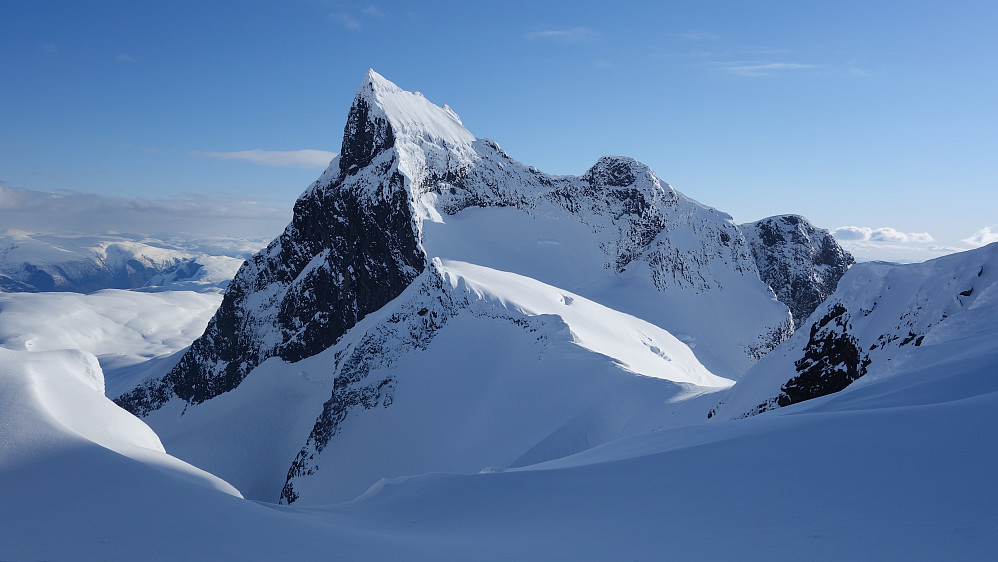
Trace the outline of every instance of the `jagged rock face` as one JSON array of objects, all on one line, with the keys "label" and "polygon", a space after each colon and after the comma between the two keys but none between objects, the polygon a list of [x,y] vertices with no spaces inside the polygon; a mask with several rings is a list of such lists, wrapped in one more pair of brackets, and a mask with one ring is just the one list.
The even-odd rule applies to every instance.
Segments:
[{"label": "jagged rock face", "polygon": [[[195,341],[176,367],[160,382],[150,382],[117,399],[118,404],[135,413],[149,413],[174,395],[193,405],[234,389],[257,364],[274,355],[292,363],[326,349],[361,319],[398,296],[425,267],[425,259],[419,248],[404,178],[397,170],[396,154],[390,148],[393,137],[390,125],[382,119],[370,120],[368,104],[359,98],[350,111],[343,146],[349,165],[340,160],[341,173],[323,185],[315,185],[296,202],[293,221],[282,235],[242,267],[225,293],[222,304],[201,338]],[[359,164],[371,165],[374,157],[383,181],[377,196],[372,198],[365,179],[355,176]]]},{"label": "jagged rock face", "polygon": [[279,501],[288,504],[294,503],[300,496],[295,489],[295,480],[314,475],[318,469],[317,458],[336,435],[340,433],[344,421],[359,410],[390,407],[393,403],[397,375],[384,376],[385,371],[391,372],[405,353],[425,348],[437,333],[458,310],[459,306],[453,299],[450,292],[444,290],[440,276],[429,271],[417,280],[414,298],[402,304],[400,311],[394,313],[376,330],[366,333],[357,343],[337,352],[331,370],[337,373],[330,398],[324,403],[305,444],[291,464]]},{"label": "jagged rock face", "polygon": [[816,228],[802,217],[795,215],[782,215],[739,226],[748,240],[762,280],[770,285],[779,300],[788,306],[794,318],[795,327],[799,328],[815,309],[834,292],[841,277],[856,260],[840,246],[826,230]]},{"label": "jagged rock face", "polygon": [[777,398],[777,404],[782,407],[801,402],[840,391],[859,378],[865,375],[870,361],[869,357],[860,349],[858,339],[848,333],[850,328],[848,311],[841,304],[837,304],[824,316],[811,326],[810,336],[802,357],[795,362],[797,375],[782,386],[781,393]]},{"label": "jagged rock face", "polygon": [[344,132],[344,139],[341,148],[339,166],[341,173],[345,174],[367,166],[377,155],[393,146],[395,139],[393,131],[386,118],[372,114],[370,102],[362,97],[357,97],[354,101],[348,117]]},{"label": "jagged rock face", "polygon": [[854,266],[840,279],[837,290],[818,308],[805,325],[809,328],[798,330],[788,342],[751,369],[723,400],[715,412],[725,417],[737,418],[839,392],[863,376],[884,376],[903,369],[916,370],[926,358],[940,353],[925,348],[977,338],[980,324],[994,321],[998,287],[998,243],[986,247],[915,264],[862,263]]},{"label": "jagged rock face", "polygon": [[675,215],[679,208],[677,193],[667,184],[663,184],[648,167],[630,158],[604,156],[576,181],[555,188],[548,197],[565,209],[596,229],[607,228],[599,223],[606,218],[618,233],[601,243],[601,248],[610,258],[606,265],[619,272],[648,249],[658,235],[668,227],[670,215]]},{"label": "jagged rock face", "polygon": [[[193,405],[235,388],[252,369],[271,356],[294,362],[326,349],[365,316],[399,295],[424,269],[435,248],[422,246],[424,221],[443,222],[440,214],[453,216],[468,208],[512,207],[539,220],[561,222],[567,218],[591,229],[588,239],[575,242],[599,247],[606,257],[600,267],[619,274],[632,267],[643,268],[659,292],[721,293],[728,282],[754,284],[758,274],[744,237],[728,216],[684,197],[656,177],[648,167],[629,158],[605,156],[581,177],[547,175],[511,159],[495,142],[471,136],[451,109],[433,106],[421,96],[404,91],[372,72],[358,90],[345,125],[341,154],[296,203],[294,221],[277,240],[246,263],[233,280],[215,317],[174,369],[160,381],[148,381],[117,401],[135,413],[150,412],[174,395]],[[747,361],[754,361],[790,334],[781,310],[768,310],[742,345]]]}]

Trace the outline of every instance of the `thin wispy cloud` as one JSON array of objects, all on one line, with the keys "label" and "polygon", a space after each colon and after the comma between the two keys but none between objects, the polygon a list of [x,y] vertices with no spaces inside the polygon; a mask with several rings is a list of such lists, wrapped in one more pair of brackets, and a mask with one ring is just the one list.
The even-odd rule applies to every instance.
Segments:
[{"label": "thin wispy cloud", "polygon": [[261,165],[290,168],[323,170],[338,153],[326,151],[309,149],[292,151],[268,151],[256,149],[252,150],[229,152],[194,152],[195,155],[212,158],[243,161]]},{"label": "thin wispy cloud", "polygon": [[350,29],[359,29],[362,25],[359,19],[349,14],[340,12],[336,12],[329,15],[330,19],[345,28]]},{"label": "thin wispy cloud", "polygon": [[271,237],[280,231],[291,219],[292,209],[264,204],[243,198],[195,196],[167,199],[152,199],[112,197],[89,193],[71,192],[42,192],[0,184],[0,222],[5,228],[37,233],[64,234],[95,234],[99,232],[126,232],[153,235],[184,232],[192,234]]},{"label": "thin wispy cloud", "polygon": [[576,27],[572,28],[558,28],[534,31],[526,34],[525,37],[530,40],[545,40],[569,43],[580,43],[592,41],[599,39],[600,35],[597,31],[587,27]]},{"label": "thin wispy cloud", "polygon": [[51,43],[43,43],[38,46],[43,52],[50,53],[57,53],[58,49],[56,45]]},{"label": "thin wispy cloud", "polygon": [[329,19],[345,29],[352,30],[357,30],[365,27],[373,20],[382,19],[386,17],[386,12],[379,6],[373,4],[369,4],[364,6],[336,6],[337,11],[330,12],[328,15]]},{"label": "thin wispy cloud", "polygon": [[[805,76],[868,76],[867,72],[858,67],[854,60],[836,60],[844,53],[824,53],[802,52],[780,47],[751,45],[729,45],[710,34],[693,31],[673,36],[683,41],[690,48],[669,52],[656,53],[655,57],[662,60],[679,61],[688,66],[745,78]],[[807,60],[817,58],[821,60]]]},{"label": "thin wispy cloud", "polygon": [[713,41],[718,39],[717,34],[698,31],[688,31],[680,34],[678,37],[687,41]]},{"label": "thin wispy cloud", "polygon": [[816,69],[815,65],[799,63],[779,62],[760,62],[756,63],[730,62],[719,62],[718,65],[727,72],[741,76],[752,77],[772,76],[778,74],[784,74],[790,72]]},{"label": "thin wispy cloud", "polygon": [[971,247],[980,247],[991,243],[998,242],[998,231],[993,230],[990,226],[979,230],[969,237],[962,240],[961,241]]},{"label": "thin wispy cloud", "polygon": [[132,56],[125,54],[118,54],[115,58],[116,62],[126,64],[135,62],[135,60]]}]

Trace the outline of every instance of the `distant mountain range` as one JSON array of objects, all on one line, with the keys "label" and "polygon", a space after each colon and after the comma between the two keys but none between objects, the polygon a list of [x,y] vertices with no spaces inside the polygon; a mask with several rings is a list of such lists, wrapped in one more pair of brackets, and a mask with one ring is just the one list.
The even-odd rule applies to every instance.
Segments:
[{"label": "distant mountain range", "polygon": [[255,244],[248,241],[220,240],[215,244],[182,240],[162,240],[150,237],[115,234],[79,236],[10,232],[0,236],[0,292],[36,292],[63,291],[89,293],[104,289],[182,290],[223,290]]}]

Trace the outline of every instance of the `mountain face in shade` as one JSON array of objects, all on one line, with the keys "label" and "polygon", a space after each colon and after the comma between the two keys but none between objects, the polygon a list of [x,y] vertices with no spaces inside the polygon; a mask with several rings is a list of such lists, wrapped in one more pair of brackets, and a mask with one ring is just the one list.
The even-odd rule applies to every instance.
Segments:
[{"label": "mountain face in shade", "polygon": [[701,420],[716,394],[793,333],[792,314],[762,279],[749,242],[730,216],[681,195],[640,162],[624,157],[603,157],[581,176],[552,176],[513,160],[494,141],[474,137],[448,106],[438,107],[417,93],[405,92],[371,70],[360,85],[348,115],[340,155],[296,202],[294,219],[282,235],[240,268],[206,330],[166,376],[149,379],[115,401],[147,419],[174,453],[227,479],[253,498],[311,503],[351,499],[380,478],[431,471],[471,472],[536,463],[586,449],[618,437]]},{"label": "mountain face in shade", "polygon": [[794,319],[795,328],[799,328],[808,317],[835,289],[840,278],[855,261],[851,255],[840,247],[827,230],[816,228],[804,218],[796,215],[781,215],[738,226],[748,240],[762,280],[774,290],[778,299],[788,306]]},{"label": "mountain face in shade", "polygon": [[983,334],[994,326],[998,309],[998,243],[981,248],[942,257],[918,264],[861,263],[852,267],[839,281],[837,290],[809,316],[789,341],[750,370],[728,394],[714,413],[726,417],[743,417],[838,392],[865,376],[874,379],[898,372],[915,372],[954,360],[954,349],[969,355],[972,348],[993,349],[993,342]]}]

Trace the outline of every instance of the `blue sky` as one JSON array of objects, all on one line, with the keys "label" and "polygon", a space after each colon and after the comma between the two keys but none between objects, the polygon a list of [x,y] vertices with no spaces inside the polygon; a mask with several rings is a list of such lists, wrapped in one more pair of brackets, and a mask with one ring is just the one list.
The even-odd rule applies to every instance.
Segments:
[{"label": "blue sky", "polygon": [[253,221],[245,200],[253,201],[269,219],[258,224],[276,234],[274,208],[288,210],[299,193],[318,175],[322,152],[337,152],[351,98],[369,66],[405,89],[420,91],[437,104],[449,103],[475,135],[494,139],[515,158],[551,173],[581,174],[603,154],[628,155],[645,162],[675,188],[744,222],[779,213],[796,212],[837,233],[863,258],[921,259],[998,238],[998,3],[994,2],[578,2],[151,2],[56,2],[7,0],[0,3],[0,163],[0,218],[13,225],[17,200],[49,201],[33,192],[88,194],[95,198],[184,199],[239,208],[238,220]]}]

